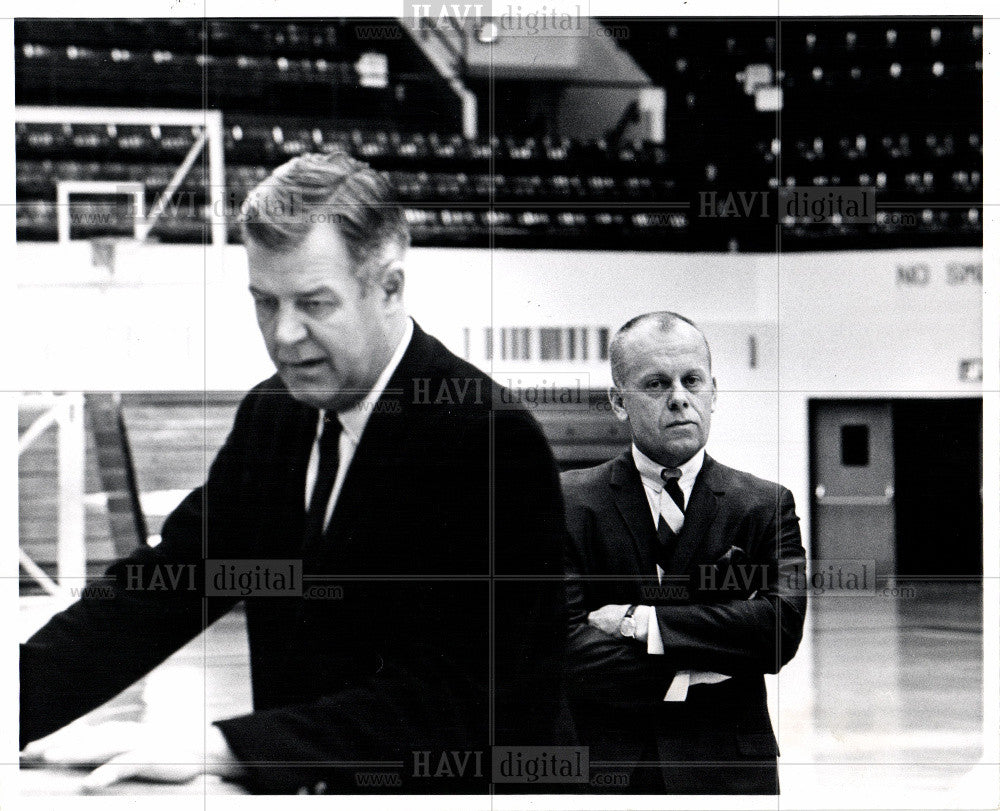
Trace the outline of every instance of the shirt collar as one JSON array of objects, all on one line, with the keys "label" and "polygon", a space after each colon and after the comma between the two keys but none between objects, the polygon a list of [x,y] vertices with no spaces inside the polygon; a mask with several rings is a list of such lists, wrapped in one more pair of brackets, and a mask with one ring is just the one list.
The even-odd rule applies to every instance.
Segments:
[{"label": "shirt collar", "polygon": [[[407,349],[414,333],[414,323],[411,317],[407,317],[404,332],[391,358],[368,394],[361,401],[345,410],[336,413],[344,431],[356,445],[359,441],[370,416]],[[320,426],[325,412],[321,410],[320,417]]]},{"label": "shirt collar", "polygon": [[[633,443],[631,448],[633,460],[645,485],[657,492],[662,491],[664,483],[659,473],[665,468],[648,457]],[[679,466],[682,474],[678,482],[681,489],[688,496],[703,465],[705,456],[705,450],[703,446],[688,460]]]}]

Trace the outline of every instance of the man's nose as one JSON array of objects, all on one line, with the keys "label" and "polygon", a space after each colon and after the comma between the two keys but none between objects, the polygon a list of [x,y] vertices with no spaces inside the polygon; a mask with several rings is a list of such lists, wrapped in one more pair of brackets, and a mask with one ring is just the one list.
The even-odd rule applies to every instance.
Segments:
[{"label": "man's nose", "polygon": [[306,335],[306,330],[299,313],[293,305],[281,303],[278,308],[275,318],[274,337],[279,344],[292,345],[302,340]]},{"label": "man's nose", "polygon": [[681,410],[687,408],[689,405],[688,393],[686,389],[683,385],[676,383],[668,391],[668,395],[667,399],[668,407],[672,410]]}]

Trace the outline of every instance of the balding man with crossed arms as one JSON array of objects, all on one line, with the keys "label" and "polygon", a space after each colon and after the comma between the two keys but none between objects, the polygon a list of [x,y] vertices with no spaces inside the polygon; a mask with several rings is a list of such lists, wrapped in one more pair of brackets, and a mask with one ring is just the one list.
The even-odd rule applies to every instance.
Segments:
[{"label": "balding man with crossed arms", "polygon": [[775,673],[794,656],[802,635],[806,598],[789,587],[805,560],[792,495],[787,489],[718,463],[705,453],[717,392],[707,339],[693,322],[677,313],[655,312],[633,318],[618,330],[611,343],[612,385],[609,395],[616,418],[629,424],[633,443],[623,454],[597,467],[562,474],[571,539],[567,556],[568,599],[570,607],[569,688],[581,744],[589,745],[591,762],[611,763],[625,779],[610,782],[632,794],[778,794],[777,745],[768,714],[763,673]]}]

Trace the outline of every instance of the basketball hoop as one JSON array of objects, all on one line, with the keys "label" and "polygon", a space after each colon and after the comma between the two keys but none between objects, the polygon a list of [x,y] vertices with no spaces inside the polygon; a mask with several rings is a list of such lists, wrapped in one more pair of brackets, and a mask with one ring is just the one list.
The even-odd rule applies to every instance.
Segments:
[{"label": "basketball hoop", "polygon": [[117,260],[123,249],[127,251],[130,246],[138,245],[140,241],[133,237],[102,236],[89,239],[91,247],[91,263],[94,268],[105,268],[111,277],[115,274]]},{"label": "basketball hoop", "polygon": [[[185,157],[147,216],[144,182],[115,180],[59,180],[56,185],[57,234],[60,244],[75,241],[71,234],[70,196],[131,196],[134,214],[134,239],[145,242],[162,214],[166,203],[177,190],[200,155],[207,155],[208,181],[206,188],[209,204],[206,216],[210,224],[212,245],[225,246],[228,242],[225,212],[225,177],[223,155],[224,143],[222,113],[216,110],[186,110],[139,108],[110,108],[26,106],[14,107],[14,121],[48,124],[88,124],[191,128],[196,135]],[[103,237],[96,240],[99,244],[92,249],[93,265],[114,270],[116,247],[105,245]]]}]

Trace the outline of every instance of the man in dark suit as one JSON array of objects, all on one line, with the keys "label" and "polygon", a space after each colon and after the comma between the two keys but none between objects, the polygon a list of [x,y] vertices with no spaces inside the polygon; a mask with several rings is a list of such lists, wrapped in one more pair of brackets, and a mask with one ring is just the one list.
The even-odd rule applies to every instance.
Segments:
[{"label": "man in dark suit", "polygon": [[590,746],[590,760],[607,763],[606,785],[633,793],[718,794],[777,793],[777,746],[768,714],[763,673],[775,673],[793,657],[801,638],[806,603],[793,576],[805,563],[792,496],[785,488],[723,465],[704,454],[717,394],[708,343],[694,323],[676,313],[656,312],[633,318],[616,333],[611,345],[613,386],[609,393],[614,414],[631,427],[632,448],[598,467],[562,474],[571,541],[567,555],[568,595],[571,617],[568,683],[581,744]]},{"label": "man in dark suit", "polygon": [[[141,549],[110,568],[114,594],[88,594],[37,632],[21,650],[21,745],[50,734],[135,682],[243,599],[246,608],[254,710],[198,729],[188,742],[106,743],[108,762],[88,778],[93,788],[127,777],[183,782],[205,772],[243,781],[256,793],[479,792],[488,790],[490,744],[543,745],[572,741],[562,686],[566,618],[561,563],[565,526],[558,477],[550,450],[535,420],[523,409],[498,407],[500,390],[484,373],[454,355],[412,321],[403,307],[404,257],[410,239],[402,211],[381,175],[341,153],[302,156],[279,168],[249,196],[242,212],[250,281],[259,326],[277,374],[248,392],[204,485],[193,491],[165,521],[159,546]],[[248,571],[250,592],[227,588],[225,574]],[[285,590],[296,576],[286,563],[301,563],[300,594]]]}]

